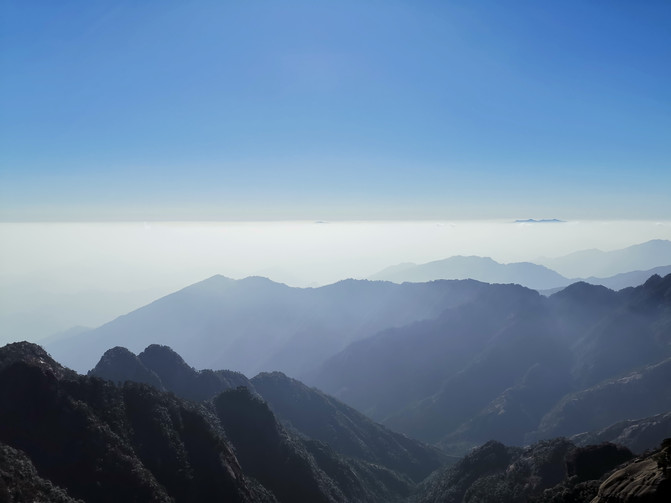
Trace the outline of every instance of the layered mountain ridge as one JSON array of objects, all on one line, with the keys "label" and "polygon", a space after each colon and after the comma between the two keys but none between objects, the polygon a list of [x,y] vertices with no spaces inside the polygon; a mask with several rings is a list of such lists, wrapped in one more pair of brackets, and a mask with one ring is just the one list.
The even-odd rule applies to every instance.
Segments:
[{"label": "layered mountain ridge", "polygon": [[[671,397],[668,393],[668,360],[671,356],[671,274],[663,278],[653,275],[643,286],[616,291],[580,282],[548,298],[528,289],[511,285],[492,285],[473,301],[445,310],[439,317],[381,333],[354,344],[325,362],[317,372],[304,376],[305,381],[338,398],[393,429],[459,454],[491,438],[519,446],[528,440],[578,434],[584,431],[603,428],[617,421],[636,419],[671,410]],[[631,396],[632,400],[619,400],[618,396]]]},{"label": "layered mountain ridge", "polygon": [[369,279],[389,281],[397,283],[410,282],[423,282],[441,279],[473,279],[489,283],[514,283],[533,289],[553,293],[575,282],[582,281],[596,285],[602,285],[615,290],[642,284],[646,279],[655,274],[663,276],[671,273],[671,242],[664,240],[653,240],[626,248],[607,252],[599,250],[585,250],[554,259],[541,258],[533,262],[500,263],[489,257],[471,256],[455,256],[422,264],[404,263],[391,266],[370,276]]},{"label": "layered mountain ridge", "polygon": [[[457,456],[492,438],[514,445],[555,435],[575,435],[588,430],[604,428],[615,422],[641,418],[671,410],[670,397],[663,390],[665,365],[652,372],[654,366],[671,357],[670,276],[652,276],[642,286],[615,291],[581,281],[547,298],[519,285],[487,284],[469,280],[398,284],[351,280],[318,289],[294,289],[259,278],[237,281],[216,277],[162,299],[92,333],[82,334],[58,349],[89,352],[93,348],[117,345],[124,340],[136,346],[155,334],[158,341],[176,340],[199,358],[186,358],[201,368],[227,368],[200,364],[201,348],[209,348],[204,357],[210,362],[218,358],[246,362],[281,361],[299,373],[294,375],[394,430],[439,446]],[[202,370],[197,379],[210,384],[197,387],[208,396],[224,382],[253,387],[241,373]],[[630,409],[617,413],[617,394],[610,391],[616,381],[623,392],[634,389],[634,374],[645,376],[649,393],[636,393]],[[605,412],[589,420],[580,406],[573,413],[560,403],[578,404],[584,395],[586,404],[596,401]],[[152,365],[145,365],[150,372],[135,377],[151,384]],[[204,396],[182,396],[200,401]],[[192,378],[177,379],[182,385]]]},{"label": "layered mountain ridge", "polygon": [[201,368],[225,368],[253,375],[261,371],[279,370],[296,377],[311,369],[355,340],[359,340],[384,329],[434,317],[447,307],[460,304],[476,296],[486,285],[475,281],[449,281],[401,285],[379,282],[347,280],[319,288],[294,288],[259,277],[233,280],[220,276],[215,276],[176,292],[93,330],[45,346],[60,361],[81,372],[85,372],[93,367],[102,353],[113,346],[121,346],[137,353],[152,343],[168,345],[189,361]]}]

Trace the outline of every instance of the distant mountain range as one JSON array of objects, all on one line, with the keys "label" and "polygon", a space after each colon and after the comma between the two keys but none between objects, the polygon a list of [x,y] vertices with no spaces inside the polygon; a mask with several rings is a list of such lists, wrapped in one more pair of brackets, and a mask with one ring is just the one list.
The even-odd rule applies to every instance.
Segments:
[{"label": "distant mountain range", "polygon": [[459,454],[491,438],[517,445],[539,438],[573,434],[605,427],[617,421],[643,417],[671,410],[671,395],[668,390],[671,349],[671,277],[652,276],[644,285],[615,292],[600,286],[577,283],[548,298],[516,285],[492,285],[473,301],[445,310],[439,317],[388,330],[358,342],[326,361],[319,369],[304,376],[305,381],[333,395],[393,429],[442,447],[448,452]]},{"label": "distant mountain range", "polygon": [[624,272],[649,270],[656,267],[671,265],[671,241],[658,239],[616,250],[606,252],[595,249],[579,251],[557,258],[540,258],[536,262],[550,268],[567,277],[574,278],[598,277],[603,278],[613,276]]},{"label": "distant mountain range", "polygon": [[610,252],[595,250],[582,251],[554,259],[541,258],[537,263],[525,262],[502,264],[488,257],[467,256],[456,256],[423,264],[405,263],[389,267],[369,277],[372,280],[381,280],[399,283],[408,282],[423,282],[441,279],[473,279],[489,283],[512,283],[538,290],[557,290],[579,281],[606,286],[616,290],[641,284],[653,274],[665,275],[671,272],[671,241],[654,240],[649,242]]},{"label": "distant mountain range", "polygon": [[[315,386],[396,431],[442,447],[446,452],[459,455],[491,438],[514,445],[558,435],[566,436],[607,427],[612,423],[671,411],[671,396],[665,391],[667,359],[671,357],[671,312],[669,305],[671,275],[650,277],[643,285],[615,291],[580,281],[547,298],[519,285],[482,283],[472,280],[442,280],[425,283],[394,283],[350,280],[315,289],[292,288],[257,277],[237,281],[217,276],[177,292],[95,330],[56,340],[47,348],[56,357],[77,368],[92,368],[99,355],[115,345],[137,352],[155,342],[173,347],[200,368],[230,368],[248,375],[275,369]],[[223,382],[246,382],[232,373],[203,372],[199,377],[215,389]],[[587,406],[571,409],[583,400],[587,404],[599,403],[600,415],[586,416]],[[624,410],[615,397],[621,394],[633,396]],[[137,366],[138,375],[147,383],[150,375]],[[646,382],[643,391],[634,385]]]},{"label": "distant mountain range", "polygon": [[418,265],[409,263],[393,266],[373,275],[368,279],[375,280],[391,281],[396,283],[411,282],[425,282],[440,279],[471,279],[491,283],[515,283],[535,289],[546,289],[570,285],[571,281],[546,267],[528,262],[501,264],[488,257],[464,256],[454,256],[454,257]]},{"label": "distant mountain range", "polygon": [[387,328],[404,326],[420,320],[433,318],[448,307],[458,305],[475,297],[487,285],[473,281],[447,281],[418,284],[397,285],[392,283],[348,280],[318,288],[294,288],[257,277],[235,280],[216,276],[176,292],[93,330],[67,337],[46,341],[45,346],[58,360],[83,373],[93,367],[101,354],[112,346],[123,346],[137,353],[152,343],[168,345],[200,368],[226,368],[253,375],[261,371],[278,370],[295,377],[307,372],[354,341],[362,339]]},{"label": "distant mountain range", "polygon": [[[318,288],[293,288],[257,276],[235,281],[218,275],[190,286],[116,319],[98,328],[46,338],[42,343],[59,359],[74,369],[84,372],[92,367],[101,353],[115,344],[139,351],[151,343],[158,342],[173,347],[199,367],[228,368],[250,374],[266,370],[279,370],[295,377],[305,374],[353,342],[367,338],[383,330],[434,318],[446,309],[471,300],[484,287],[476,281],[505,284],[517,284],[551,294],[575,282],[541,265],[529,263],[500,264],[489,258],[475,257],[454,257],[422,265],[403,264],[386,269],[373,277],[403,284],[393,285],[379,281],[349,280]],[[613,258],[609,263],[636,265],[671,259],[663,254],[669,241],[652,241],[605,255]],[[632,271],[605,278],[589,277],[583,281],[618,289],[639,285],[654,274],[665,275],[671,272],[671,265],[662,265],[652,269]],[[452,278],[456,281],[432,281],[439,278]],[[458,282],[467,278],[478,280]]]}]

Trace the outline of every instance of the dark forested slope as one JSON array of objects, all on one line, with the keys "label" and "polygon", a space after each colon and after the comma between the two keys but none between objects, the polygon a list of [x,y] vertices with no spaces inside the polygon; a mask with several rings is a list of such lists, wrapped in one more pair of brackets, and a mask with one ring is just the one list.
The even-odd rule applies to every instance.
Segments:
[{"label": "dark forested slope", "polygon": [[[131,380],[133,375],[145,375],[149,373],[158,379],[158,387],[174,393],[181,397],[197,401],[211,399],[223,391],[244,387],[259,394],[268,404],[279,420],[302,437],[324,443],[337,454],[344,457],[378,465],[397,472],[417,483],[449,459],[438,450],[389,430],[335,399],[278,372],[260,374],[250,381],[241,374],[228,371],[196,370],[191,367],[175,352],[166,346],[151,345],[136,357],[125,348],[113,348],[105,353],[98,364],[89,374],[104,378],[112,376],[117,383]],[[134,361],[133,365],[127,365],[127,361]],[[143,370],[137,370],[138,363]]]},{"label": "dark forested slope", "polygon": [[28,456],[41,477],[66,490],[70,496],[87,501],[202,501],[215,499],[244,502],[271,501],[246,478],[218,422],[200,406],[183,401],[143,384],[127,383],[121,388],[100,379],[80,376],[56,363],[38,346],[26,343],[15,343],[0,349],[0,441]]},{"label": "dark forested slope", "polygon": [[[91,376],[81,376],[55,362],[38,345],[17,343],[0,348],[0,445],[5,463],[1,469],[0,493],[9,492],[20,501],[40,496],[67,503],[72,498],[87,501],[265,501],[366,502],[375,503],[404,501],[417,483],[404,474],[366,460],[342,456],[326,444],[286,429],[258,394],[243,386],[217,391],[211,400],[196,404],[147,384],[125,380],[113,362],[125,363],[133,375],[148,376],[143,358],[160,371],[151,375],[152,380],[166,370],[184,363],[170,348],[149,347],[140,359],[119,348],[112,349],[101,361],[101,367],[115,376],[116,383]],[[434,456],[435,466],[424,468],[427,473],[440,465],[441,454],[425,446],[426,452]],[[205,375],[191,369],[195,376]]]}]

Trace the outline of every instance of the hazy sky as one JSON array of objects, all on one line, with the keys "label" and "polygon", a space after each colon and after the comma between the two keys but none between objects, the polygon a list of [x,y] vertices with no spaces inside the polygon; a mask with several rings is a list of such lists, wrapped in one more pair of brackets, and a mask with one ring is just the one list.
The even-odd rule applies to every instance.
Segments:
[{"label": "hazy sky", "polygon": [[500,262],[533,261],[542,257],[555,257],[588,248],[599,248],[605,251],[622,248],[652,239],[671,239],[671,222],[624,221],[544,223],[535,224],[480,220],[476,221],[385,221],[316,223],[304,221],[284,222],[38,223],[0,223],[0,284],[10,296],[16,284],[32,283],[43,290],[73,292],[92,290],[126,291],[161,288],[164,294],[219,273],[235,279],[257,274],[296,286],[328,284],[345,278],[366,278],[386,267],[403,262],[423,263],[456,255],[475,255],[491,257]]},{"label": "hazy sky", "polygon": [[578,219],[670,219],[671,211],[671,1],[332,1],[64,1],[2,0],[0,10],[0,218],[5,221],[114,220],[262,220],[551,218]]}]

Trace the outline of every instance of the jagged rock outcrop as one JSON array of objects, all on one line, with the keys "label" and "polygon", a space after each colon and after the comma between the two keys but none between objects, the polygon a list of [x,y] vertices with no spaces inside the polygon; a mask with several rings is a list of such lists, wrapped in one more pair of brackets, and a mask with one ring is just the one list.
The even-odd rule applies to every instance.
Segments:
[{"label": "jagged rock outcrop", "polygon": [[634,462],[612,474],[599,488],[597,496],[593,499],[592,503],[659,503],[671,501],[671,478],[658,465],[654,458],[648,457]]},{"label": "jagged rock outcrop", "polygon": [[151,370],[147,368],[137,356],[125,348],[117,346],[105,352],[98,363],[95,368],[89,371],[88,375],[96,376],[113,382],[122,384],[126,381],[130,381],[149,384],[160,390],[165,390],[160,378]]},{"label": "jagged rock outcrop", "polygon": [[196,370],[187,364],[177,353],[167,346],[152,344],[137,356],[125,348],[115,347],[105,352],[99,362],[88,374],[116,382],[134,381],[150,384],[158,389],[172,392],[183,398],[198,402],[212,398],[220,392],[240,386],[254,387],[242,373],[225,370]]}]

